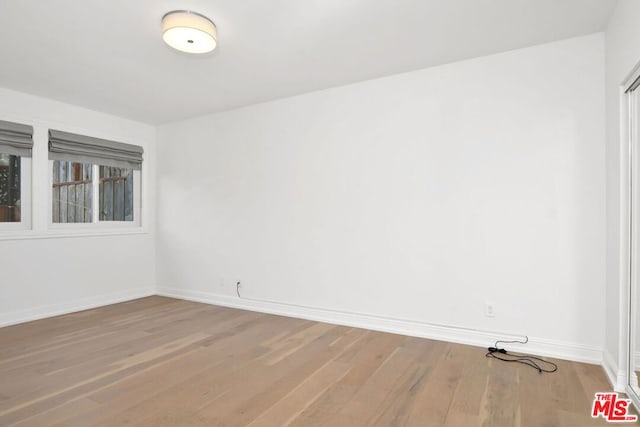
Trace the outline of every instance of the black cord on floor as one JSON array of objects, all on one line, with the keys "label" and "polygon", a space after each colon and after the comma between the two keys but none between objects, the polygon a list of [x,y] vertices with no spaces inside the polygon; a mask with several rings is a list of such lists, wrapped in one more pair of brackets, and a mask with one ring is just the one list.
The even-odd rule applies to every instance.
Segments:
[{"label": "black cord on floor", "polygon": [[547,361],[538,357],[524,354],[514,353],[509,353],[504,348],[500,348],[498,344],[506,344],[513,343],[526,344],[529,338],[525,336],[525,341],[520,341],[516,340],[512,341],[504,341],[500,340],[496,341],[493,347],[488,347],[488,351],[485,356],[491,358],[506,362],[520,363],[531,367],[535,369],[540,373],[551,373],[557,371],[558,367],[555,363]]}]

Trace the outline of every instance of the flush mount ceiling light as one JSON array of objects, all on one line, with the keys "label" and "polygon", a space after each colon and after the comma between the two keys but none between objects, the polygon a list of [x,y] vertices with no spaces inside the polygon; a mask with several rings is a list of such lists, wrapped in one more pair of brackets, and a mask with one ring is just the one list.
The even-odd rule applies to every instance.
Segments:
[{"label": "flush mount ceiling light", "polygon": [[215,24],[208,18],[200,14],[194,12],[182,10],[170,11],[162,17],[162,28],[163,40],[171,47],[184,52],[191,53],[206,53],[215,49],[217,42],[217,32]]}]

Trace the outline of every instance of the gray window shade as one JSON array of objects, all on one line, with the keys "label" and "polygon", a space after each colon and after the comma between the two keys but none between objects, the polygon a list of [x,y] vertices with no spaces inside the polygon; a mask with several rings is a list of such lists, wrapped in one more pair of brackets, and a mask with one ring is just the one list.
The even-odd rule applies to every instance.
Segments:
[{"label": "gray window shade", "polygon": [[106,140],[75,134],[54,130],[49,130],[49,159],[58,160],[66,160],[84,163],[92,163],[101,165],[126,168],[138,170],[141,168],[142,160],[143,148],[139,146]]},{"label": "gray window shade", "polygon": [[4,121],[0,121],[0,152],[7,154],[25,157],[31,157],[33,142],[33,130],[32,126]]},{"label": "gray window shade", "polygon": [[628,93],[633,91],[640,87],[640,77],[633,82],[631,86],[627,89],[625,93]]}]

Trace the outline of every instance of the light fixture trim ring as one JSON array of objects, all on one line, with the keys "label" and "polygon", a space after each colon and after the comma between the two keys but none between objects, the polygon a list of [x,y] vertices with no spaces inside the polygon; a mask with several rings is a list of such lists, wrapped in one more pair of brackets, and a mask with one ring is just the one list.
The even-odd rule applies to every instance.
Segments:
[{"label": "light fixture trim ring", "polygon": [[210,22],[213,26],[217,28],[216,25],[211,19],[204,15],[200,13],[194,11],[188,10],[173,10],[164,14],[161,19],[161,22],[164,21],[167,16],[180,13],[184,13],[194,15],[202,18]]}]

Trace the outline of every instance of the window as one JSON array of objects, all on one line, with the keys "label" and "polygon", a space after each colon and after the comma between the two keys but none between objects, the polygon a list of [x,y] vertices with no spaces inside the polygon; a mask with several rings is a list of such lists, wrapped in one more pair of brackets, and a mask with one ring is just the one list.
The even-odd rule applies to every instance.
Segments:
[{"label": "window", "polygon": [[100,214],[99,216],[101,221],[133,221],[134,185],[133,170],[123,168],[104,166],[100,166],[99,198],[100,204]]},{"label": "window", "polygon": [[30,176],[29,166],[33,142],[32,143],[33,128],[29,126],[0,120],[0,225],[2,229],[13,228],[9,224],[25,227],[29,222],[29,208],[30,190],[29,186]]},{"label": "window", "polygon": [[92,164],[78,163],[70,161],[55,160],[53,163],[53,182],[52,186],[53,218],[53,223],[89,223],[93,221],[93,195]]},{"label": "window", "polygon": [[49,130],[49,156],[52,166],[52,223],[128,223],[139,224],[140,201],[140,173],[143,149],[138,146],[83,136],[54,130]]},{"label": "window", "polygon": [[11,155],[6,153],[0,153],[0,222],[21,222],[21,212],[20,207],[21,203],[20,164],[20,156]]}]

